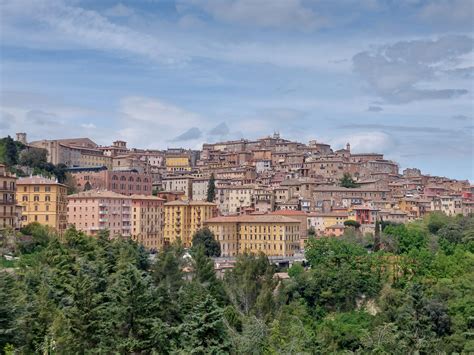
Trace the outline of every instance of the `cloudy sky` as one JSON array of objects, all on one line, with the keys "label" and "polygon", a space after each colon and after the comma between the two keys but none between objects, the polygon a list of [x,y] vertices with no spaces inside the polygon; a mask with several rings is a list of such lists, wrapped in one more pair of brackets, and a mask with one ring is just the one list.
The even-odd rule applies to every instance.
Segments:
[{"label": "cloudy sky", "polygon": [[147,148],[186,147],[198,148],[205,141],[262,137],[279,130],[282,136],[304,142],[315,138],[339,148],[349,141],[356,152],[377,151],[399,162],[402,167],[418,167],[427,173],[474,180],[473,156],[474,100],[474,62],[473,41],[474,1],[469,0],[148,0],[0,0],[0,136],[26,130],[30,139],[88,136],[100,144],[110,144],[113,139],[125,139],[130,146]]}]

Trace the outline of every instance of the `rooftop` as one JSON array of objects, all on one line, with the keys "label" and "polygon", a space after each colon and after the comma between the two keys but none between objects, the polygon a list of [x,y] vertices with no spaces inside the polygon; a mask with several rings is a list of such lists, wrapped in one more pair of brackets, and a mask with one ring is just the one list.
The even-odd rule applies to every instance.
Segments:
[{"label": "rooftop", "polygon": [[300,221],[293,219],[289,218],[285,216],[271,214],[267,214],[263,215],[250,215],[228,216],[224,216],[216,217],[206,220],[205,223],[296,223],[300,224]]},{"label": "rooftop", "polygon": [[27,177],[19,178],[17,181],[17,185],[57,185],[66,186],[64,185],[59,183],[56,179],[52,179],[41,176],[29,176],[31,177]]}]

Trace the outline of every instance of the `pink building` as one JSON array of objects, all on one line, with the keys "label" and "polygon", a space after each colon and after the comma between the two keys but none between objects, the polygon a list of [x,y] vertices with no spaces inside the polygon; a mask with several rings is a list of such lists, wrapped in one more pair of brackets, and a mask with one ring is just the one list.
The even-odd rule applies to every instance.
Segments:
[{"label": "pink building", "polygon": [[360,223],[361,225],[368,224],[375,224],[377,217],[378,213],[378,209],[366,206],[358,206],[353,209],[355,213],[356,221]]},{"label": "pink building", "polygon": [[117,171],[105,170],[100,168],[92,169],[86,169],[78,168],[76,169],[70,169],[71,174],[74,176],[76,184],[76,188],[80,191],[91,189],[107,190],[126,195],[140,194],[143,195],[152,195],[152,178],[151,174],[139,173],[133,170],[125,171]]},{"label": "pink building", "polygon": [[132,202],[131,198],[111,191],[99,190],[90,190],[68,196],[68,223],[75,226],[79,230],[83,231],[89,235],[94,236],[101,230],[109,230],[111,238],[117,235],[131,237],[131,212]]}]

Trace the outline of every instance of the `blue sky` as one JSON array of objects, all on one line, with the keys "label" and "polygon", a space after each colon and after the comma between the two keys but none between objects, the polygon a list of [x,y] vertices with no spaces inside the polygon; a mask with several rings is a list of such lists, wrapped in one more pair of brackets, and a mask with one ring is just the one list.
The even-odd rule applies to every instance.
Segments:
[{"label": "blue sky", "polygon": [[89,136],[101,145],[116,139],[128,140],[130,146],[149,148],[184,147],[199,148],[202,143],[224,139],[255,138],[279,131],[284,137],[304,142],[314,138],[340,148],[348,141],[356,152],[377,151],[399,162],[402,167],[419,167],[426,173],[474,180],[474,104],[473,1],[469,0],[327,0],[136,0],[132,1],[92,0],[0,0],[0,132],[2,136],[25,130],[31,139]]}]

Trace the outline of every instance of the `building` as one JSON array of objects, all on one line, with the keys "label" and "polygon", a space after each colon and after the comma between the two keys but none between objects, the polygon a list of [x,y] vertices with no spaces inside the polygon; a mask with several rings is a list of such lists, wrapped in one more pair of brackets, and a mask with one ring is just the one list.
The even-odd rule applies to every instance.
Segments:
[{"label": "building", "polygon": [[335,224],[325,228],[324,234],[325,236],[338,237],[342,236],[344,233],[345,229],[345,225],[343,224]]},{"label": "building", "polygon": [[263,253],[268,256],[292,256],[299,250],[300,224],[298,220],[292,219],[285,216],[275,215],[242,215],[240,216],[225,216],[217,217],[206,220],[205,224],[214,234],[216,239],[221,244],[221,256],[235,256],[247,252],[256,254]]},{"label": "building", "polygon": [[63,184],[59,183],[55,180],[39,176],[33,176],[18,179],[16,196],[19,204],[22,210],[22,224],[37,222],[41,224],[55,228],[60,235],[67,229],[67,187]]},{"label": "building", "polygon": [[195,178],[192,182],[192,189],[191,187],[192,193],[191,193],[193,201],[194,200],[201,201],[205,201],[207,200],[207,196],[209,181],[209,179],[205,178]]},{"label": "building", "polygon": [[0,163],[0,188],[1,192],[0,207],[0,229],[11,228],[18,228],[19,226],[18,214],[17,214],[15,193],[17,188],[16,183],[17,179],[15,175],[7,171],[6,166]]},{"label": "building", "polygon": [[164,204],[165,227],[164,230],[164,243],[165,245],[173,243],[179,239],[184,247],[190,247],[192,244],[192,238],[195,232],[202,228],[204,221],[215,216],[217,211],[216,204],[202,201],[182,200],[176,200]]},{"label": "building", "polygon": [[188,154],[179,154],[177,155],[167,155],[165,160],[166,170],[169,172],[178,172],[191,171],[192,169],[190,163],[190,159]]},{"label": "building", "polygon": [[96,236],[99,232],[108,230],[112,238],[120,235],[126,237],[131,237],[131,215],[132,201],[130,197],[110,191],[102,190],[90,190],[68,196],[68,203],[67,212],[69,224],[91,236]]},{"label": "building", "polygon": [[346,212],[337,212],[319,213],[316,212],[312,213],[308,213],[307,218],[308,228],[313,228],[318,236],[326,233],[324,232],[330,227],[336,225],[342,224],[349,219],[349,214]]},{"label": "building", "polygon": [[144,195],[152,195],[152,178],[150,174],[140,173],[134,170],[124,171],[112,171],[101,167],[97,168],[71,168],[69,171],[75,179],[75,186],[78,191],[90,190],[91,189],[112,191],[120,194],[129,195],[137,194]]},{"label": "building", "polygon": [[285,216],[292,219],[296,220],[300,222],[300,226],[299,230],[300,236],[299,241],[300,239],[300,246],[299,244],[300,249],[304,249],[306,241],[307,241],[308,237],[308,213],[302,211],[286,210],[281,210],[270,213],[273,215],[278,215]]},{"label": "building", "polygon": [[110,169],[112,168],[112,160],[110,156],[105,156],[96,143],[88,138],[77,138],[73,139],[45,140],[31,142],[29,145],[33,147],[45,149],[47,152],[48,162],[55,164],[64,164],[69,167],[88,167],[105,166]]},{"label": "building", "polygon": [[190,200],[193,199],[192,192],[192,183],[195,177],[189,176],[170,176],[162,178],[162,187],[164,191],[171,192],[184,192],[185,198]]},{"label": "building", "polygon": [[163,219],[163,205],[165,200],[154,196],[140,195],[132,195],[130,198],[132,202],[132,224],[131,229],[132,239],[149,249],[155,251],[162,248],[163,244],[164,228]]}]

